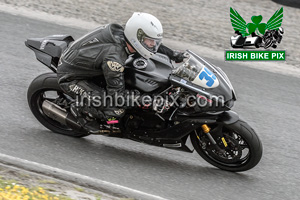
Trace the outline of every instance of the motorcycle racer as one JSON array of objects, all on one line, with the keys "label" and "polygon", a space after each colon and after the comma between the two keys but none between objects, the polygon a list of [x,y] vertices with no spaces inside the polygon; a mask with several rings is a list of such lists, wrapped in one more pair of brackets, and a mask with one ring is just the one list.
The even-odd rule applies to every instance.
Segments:
[{"label": "motorcycle racer", "polygon": [[[112,96],[116,94],[123,96],[128,96],[129,92],[125,90],[124,73],[123,74],[125,62],[129,55],[134,54],[138,54],[146,59],[150,58],[157,52],[163,53],[176,62],[181,62],[184,58],[183,54],[172,50],[162,44],[163,30],[161,23],[157,18],[150,14],[135,12],[127,22],[124,29],[120,24],[109,24],[98,28],[81,37],[70,45],[63,54],[60,59],[59,65],[57,69],[58,79],[60,86],[66,93],[72,97],[79,96],[82,98],[92,99],[96,96],[102,96],[105,92]],[[99,128],[98,124],[89,118],[102,118],[106,119],[108,124],[117,124],[119,119],[124,115],[125,109],[121,107],[114,106],[98,109],[92,106],[87,105],[87,101],[82,101],[83,105],[79,106],[74,103],[71,107],[72,114],[79,119],[81,125],[92,131],[97,131]],[[106,90],[98,86],[92,79],[103,74],[106,82]],[[139,93],[135,91],[135,95]]]}]

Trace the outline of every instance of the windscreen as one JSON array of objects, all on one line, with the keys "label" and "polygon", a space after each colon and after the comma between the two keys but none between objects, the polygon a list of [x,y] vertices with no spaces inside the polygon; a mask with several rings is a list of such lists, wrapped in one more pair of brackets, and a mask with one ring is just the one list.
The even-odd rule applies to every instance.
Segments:
[{"label": "windscreen", "polygon": [[175,68],[172,72],[172,74],[176,75],[184,79],[189,81],[193,81],[203,68],[203,64],[198,61],[194,56],[186,52],[184,55],[186,57],[182,63],[182,64]]},{"label": "windscreen", "polygon": [[185,56],[187,57],[182,64],[175,68],[172,72],[173,75],[176,75],[185,80],[204,88],[214,88],[219,86],[219,81],[216,75],[206,66],[199,59],[195,57],[190,53],[186,51]]}]

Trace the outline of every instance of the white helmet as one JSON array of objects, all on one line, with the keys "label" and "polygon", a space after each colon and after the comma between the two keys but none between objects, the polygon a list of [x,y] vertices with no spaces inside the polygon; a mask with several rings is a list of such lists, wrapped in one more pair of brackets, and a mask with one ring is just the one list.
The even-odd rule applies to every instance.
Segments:
[{"label": "white helmet", "polygon": [[134,49],[142,56],[147,59],[148,59],[154,55],[157,51],[162,41],[163,35],[163,31],[162,26],[160,22],[157,18],[150,14],[145,13],[135,12],[132,16],[127,22],[125,26],[124,33],[127,40]]}]

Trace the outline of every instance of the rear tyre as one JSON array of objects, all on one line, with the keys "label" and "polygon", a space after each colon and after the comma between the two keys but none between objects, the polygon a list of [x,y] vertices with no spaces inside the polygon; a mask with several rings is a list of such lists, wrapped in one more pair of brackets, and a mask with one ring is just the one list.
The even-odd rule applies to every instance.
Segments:
[{"label": "rear tyre", "polygon": [[81,137],[88,136],[89,134],[77,131],[70,128],[52,119],[45,115],[42,109],[42,104],[44,100],[47,100],[55,103],[58,101],[62,101],[66,100],[67,102],[66,96],[63,92],[59,86],[57,81],[57,77],[55,73],[47,73],[39,76],[33,80],[28,89],[27,94],[27,98],[29,106],[33,114],[39,122],[47,128],[55,133],[66,135],[74,137]]},{"label": "rear tyre", "polygon": [[[226,140],[229,146],[225,148],[222,142],[216,141],[220,148],[224,150],[222,154],[208,145],[206,147],[202,138],[207,136],[197,137],[197,132],[192,133],[191,136],[192,143],[198,154],[205,160],[209,163],[221,169],[233,172],[239,172],[248,170],[254,167],[258,164],[261,159],[263,150],[261,142],[254,130],[245,122],[239,119],[237,122],[228,125],[224,125],[222,130],[223,136]],[[200,135],[204,135],[201,132]],[[202,130],[197,130],[200,132]]]}]

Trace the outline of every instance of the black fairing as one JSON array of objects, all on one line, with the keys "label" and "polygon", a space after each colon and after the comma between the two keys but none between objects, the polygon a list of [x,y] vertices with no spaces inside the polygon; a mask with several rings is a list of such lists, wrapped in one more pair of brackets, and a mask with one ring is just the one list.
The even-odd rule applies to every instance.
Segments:
[{"label": "black fairing", "polygon": [[[126,85],[132,88],[135,88],[141,91],[146,93],[153,92],[157,90],[163,90],[170,86],[169,79],[170,73],[171,75],[172,66],[168,57],[162,54],[157,53],[152,59],[146,60],[142,58],[131,59],[130,61],[126,63],[125,74]],[[137,61],[143,62],[147,63],[142,67],[137,67]]]},{"label": "black fairing", "polygon": [[25,41],[25,45],[30,48],[34,51],[38,60],[44,64],[50,68],[52,63],[56,68],[58,64],[58,61],[62,53],[68,46],[70,42],[74,41],[73,37],[68,35],[53,35],[42,38],[31,38],[26,40],[28,41]]},{"label": "black fairing", "polygon": [[224,77],[223,73],[226,74],[219,68],[214,66],[202,58],[190,51],[187,51],[190,53],[195,56],[198,60],[210,70],[211,70],[218,79],[219,81],[219,86],[215,88],[207,88],[203,89],[202,87],[198,86],[197,87],[202,90],[213,95],[218,96],[222,95],[224,98],[225,102],[235,98],[233,93],[233,89],[231,85],[230,84],[229,79],[226,77]]}]

